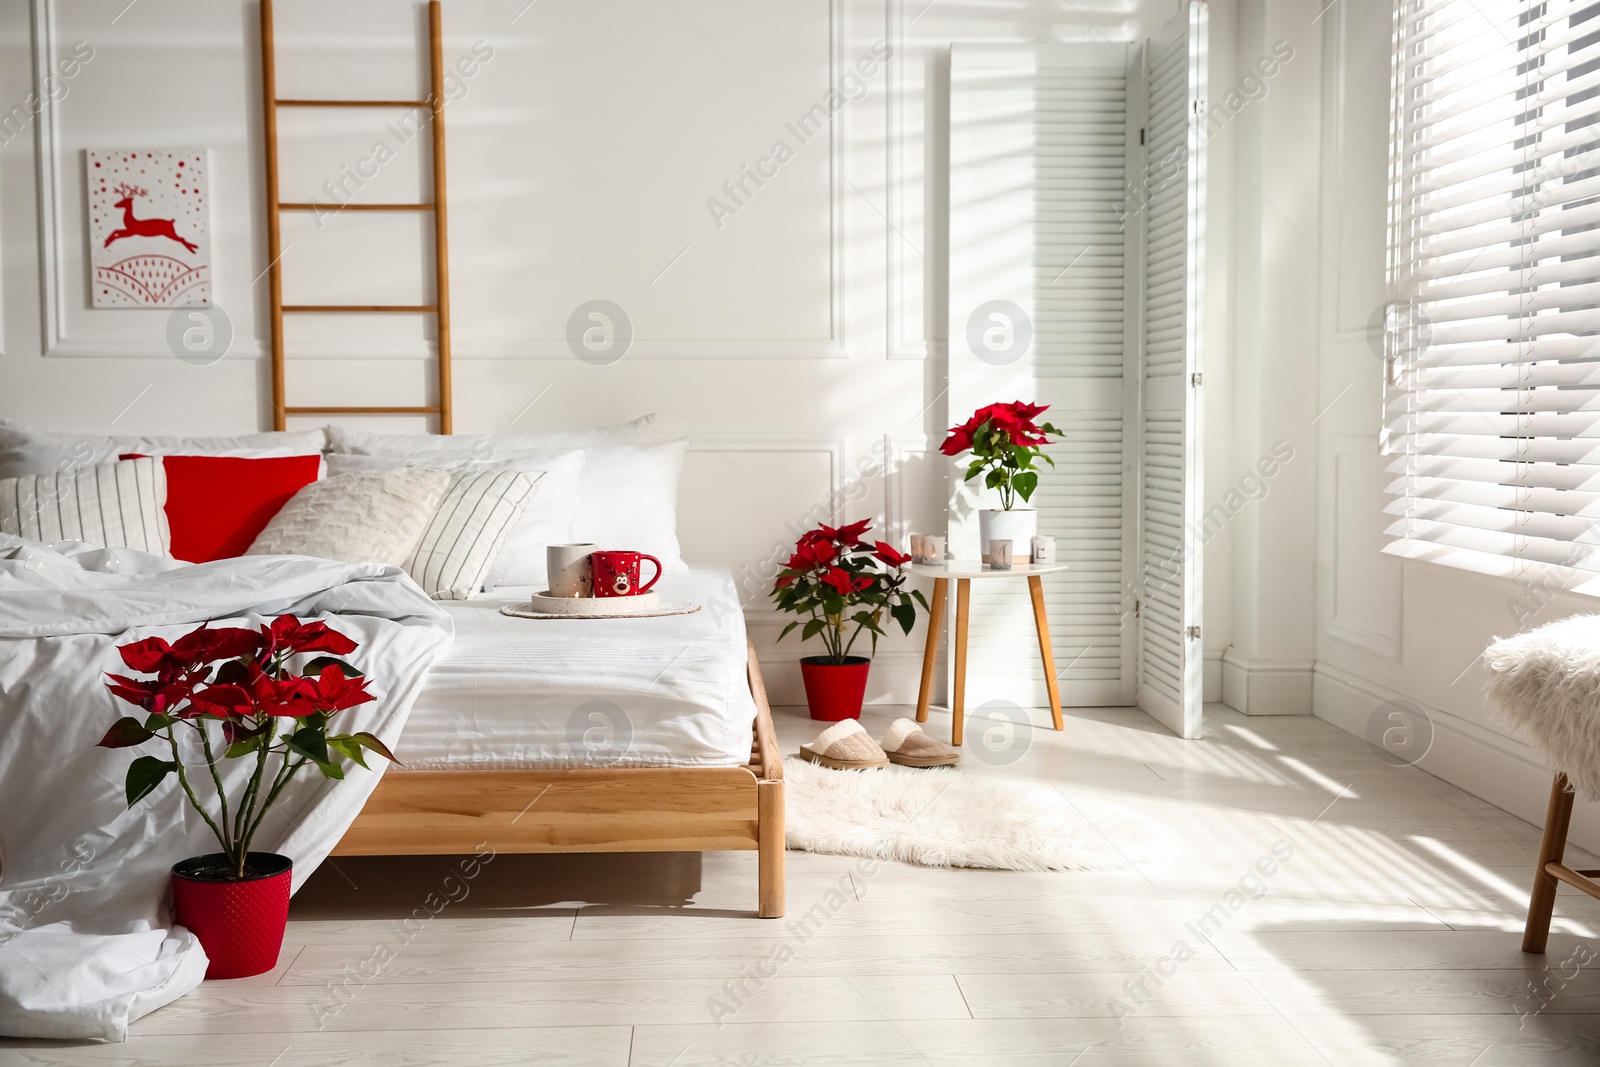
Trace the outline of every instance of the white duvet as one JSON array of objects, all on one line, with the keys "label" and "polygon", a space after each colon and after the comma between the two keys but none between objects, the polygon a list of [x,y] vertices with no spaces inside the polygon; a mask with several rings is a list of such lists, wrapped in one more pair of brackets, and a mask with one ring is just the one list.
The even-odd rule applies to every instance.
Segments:
[{"label": "white duvet", "polygon": [[[177,637],[204,619],[249,626],[276,614],[321,617],[359,642],[358,659],[378,700],[344,713],[347,730],[369,730],[394,746],[429,666],[451,639],[451,621],[398,568],[287,557],[253,557],[195,566],[127,550],[68,545],[56,550],[0,534],[0,1036],[125,1039],[128,1023],[198,986],[208,963],[194,936],[172,923],[163,902],[173,862],[216,850],[216,841],[171,782],[128,811],[122,785],[133,751],[100,749],[95,744],[124,709],[104,688],[104,671],[121,668],[115,645],[148,636]],[[380,774],[353,768],[343,783],[303,774],[286,790],[253,844],[291,857],[296,889],[338,841],[375,786]]]}]

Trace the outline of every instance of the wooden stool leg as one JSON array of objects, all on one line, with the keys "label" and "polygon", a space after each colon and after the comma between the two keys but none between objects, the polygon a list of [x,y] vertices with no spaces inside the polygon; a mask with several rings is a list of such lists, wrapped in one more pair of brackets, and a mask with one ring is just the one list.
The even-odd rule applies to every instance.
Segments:
[{"label": "wooden stool leg", "polygon": [[1064,730],[1063,717],[1043,594],[1041,577],[1029,574],[1028,579],[1036,628],[1052,715],[1054,730]]},{"label": "wooden stool leg", "polygon": [[1525,929],[1523,951],[1536,954],[1545,952],[1559,883],[1546,872],[1546,864],[1562,862],[1575,798],[1564,774],[1557,774],[1554,780],[1543,834]]},{"label": "wooden stool leg", "polygon": [[965,685],[971,579],[957,579],[957,597],[954,681],[952,699],[952,744],[959,747],[963,742]]},{"label": "wooden stool leg", "polygon": [[928,627],[916,715],[916,722],[926,722],[928,717],[933,677],[935,669],[941,627],[947,594],[947,579],[937,578],[934,582],[933,592],[929,607]]}]

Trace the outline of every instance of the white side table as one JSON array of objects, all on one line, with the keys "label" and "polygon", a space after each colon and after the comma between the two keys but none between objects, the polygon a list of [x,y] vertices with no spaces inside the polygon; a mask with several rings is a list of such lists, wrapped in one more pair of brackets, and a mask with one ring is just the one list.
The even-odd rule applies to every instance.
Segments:
[{"label": "white side table", "polygon": [[1009,570],[991,570],[976,562],[948,561],[941,564],[910,564],[909,569],[913,575],[934,580],[916,719],[919,723],[927,721],[935,664],[949,581],[957,582],[956,608],[955,661],[952,701],[952,744],[959,746],[963,741],[965,685],[970,585],[973,580],[999,580],[1027,578],[1054,726],[1057,731],[1063,730],[1063,719],[1040,576],[1068,570],[1067,563],[1016,564]]}]

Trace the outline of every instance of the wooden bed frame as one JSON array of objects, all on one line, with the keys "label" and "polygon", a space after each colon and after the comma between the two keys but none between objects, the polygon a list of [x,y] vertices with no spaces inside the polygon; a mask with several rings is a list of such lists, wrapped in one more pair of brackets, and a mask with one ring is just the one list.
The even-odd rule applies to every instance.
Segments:
[{"label": "wooden bed frame", "polygon": [[385,774],[358,817],[333,851],[333,855],[397,855],[474,854],[487,846],[504,853],[759,851],[758,916],[768,919],[783,916],[785,827],[782,764],[769,705],[754,649],[748,648],[747,680],[757,708],[750,762],[746,766],[722,768],[593,768],[528,770],[396,771]]}]

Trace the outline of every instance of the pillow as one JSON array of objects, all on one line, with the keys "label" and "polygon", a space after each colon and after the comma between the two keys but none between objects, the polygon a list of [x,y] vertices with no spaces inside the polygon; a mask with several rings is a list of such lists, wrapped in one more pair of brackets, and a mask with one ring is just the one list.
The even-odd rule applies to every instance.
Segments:
[{"label": "pillow", "polygon": [[457,471],[444,498],[435,511],[405,569],[424,591],[436,599],[466,600],[477,596],[486,584],[493,563],[534,492],[540,476],[537,472],[510,470]]},{"label": "pillow", "polygon": [[161,457],[168,488],[165,511],[171,530],[171,556],[181,560],[203,562],[242,556],[276,513],[305,485],[318,479],[322,463],[320,455],[251,458],[239,457],[166,455]]},{"label": "pillow", "polygon": [[[607,548],[644,551],[661,559],[664,570],[685,571],[676,531],[677,490],[687,445],[687,438],[659,444],[602,443],[585,445],[574,540],[593,542]],[[357,444],[367,454],[380,454],[432,463],[443,459],[484,461],[516,454],[517,443],[535,438],[510,436],[470,437],[427,435],[404,436],[365,433],[357,437],[329,426],[330,441]]]},{"label": "pillow", "polygon": [[373,561],[400,566],[408,562],[452,481],[450,471],[410,465],[390,470],[339,475],[304,485],[267,524],[245,553],[251,555],[306,555],[347,562]]},{"label": "pillow", "polygon": [[475,435],[387,434],[351,429],[330,424],[324,428],[328,451],[334,453],[393,456],[420,460],[437,458],[472,459],[488,462],[503,458],[507,451],[566,451],[604,444],[638,443],[644,441],[657,417],[654,412],[625,423],[589,430],[520,435]]},{"label": "pillow", "polygon": [[249,456],[284,456],[317,454],[322,448],[322,431],[261,433],[229,437],[197,437],[117,436],[69,434],[28,430],[8,420],[0,419],[0,478],[65,472],[89,465],[111,462],[126,452],[149,456],[173,454]]},{"label": "pillow", "polygon": [[164,509],[168,487],[161,464],[154,459],[142,458],[123,462],[104,463],[68,472],[0,479],[0,531],[38,542],[85,541],[107,548],[125,547],[169,557],[170,535]]},{"label": "pillow", "polygon": [[[573,529],[579,506],[579,487],[586,454],[578,451],[556,453],[541,452],[511,453],[499,462],[478,465],[469,460],[437,460],[429,465],[451,469],[511,469],[542,473],[536,495],[524,510],[494,562],[486,585],[490,588],[505,585],[531,585],[543,588],[547,582],[546,546],[573,542]],[[326,457],[330,474],[393,469],[408,461],[382,456],[333,454]]]}]

